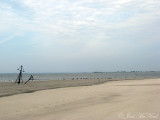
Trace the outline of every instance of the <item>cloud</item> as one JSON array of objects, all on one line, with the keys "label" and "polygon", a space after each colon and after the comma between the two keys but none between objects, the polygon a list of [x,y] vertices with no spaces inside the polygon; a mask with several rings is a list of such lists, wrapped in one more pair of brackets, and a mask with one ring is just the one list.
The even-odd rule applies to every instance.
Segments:
[{"label": "cloud", "polygon": [[6,42],[14,37],[14,35],[9,36],[8,38],[1,40],[0,39],[0,44],[4,43],[5,42]]},{"label": "cloud", "polygon": [[[73,38],[74,34],[79,35],[77,36],[83,35],[83,31],[87,31],[83,29],[87,29],[91,34],[94,28],[98,33],[99,32],[105,33],[106,31],[115,30],[121,31],[121,29],[130,29],[130,27],[134,27],[135,31],[139,30],[140,27],[143,27],[154,22],[155,19],[159,19],[160,18],[156,15],[160,13],[158,7],[159,0],[149,1],[141,0],[137,1],[127,0],[118,0],[114,1],[108,0],[91,0],[87,1],[83,0],[79,1],[65,0],[58,1],[60,0],[39,0],[38,2],[33,0],[18,1],[14,0],[21,6],[24,7],[24,12],[27,16],[19,14],[20,11],[14,9],[11,4],[7,3],[0,3],[4,6],[0,11],[4,13],[0,16],[3,18],[2,22],[1,27],[3,31],[14,31],[16,28],[16,31],[22,31],[26,32],[27,31],[31,31],[42,34],[42,33],[52,36],[50,37],[55,37],[61,34]],[[4,23],[8,23],[5,26]],[[71,40],[68,41],[72,43]],[[110,36],[107,32],[107,33],[109,37]],[[51,40],[48,41],[51,42]]]},{"label": "cloud", "polygon": [[[62,59],[69,57],[70,61],[73,61],[75,57],[79,58],[87,58],[89,62],[91,55],[93,60],[95,58],[99,58],[105,59],[108,57],[115,58],[114,56],[126,55],[131,54],[127,51],[132,51],[134,54],[134,47],[138,51],[143,47],[147,48],[151,42],[153,46],[157,43],[159,43],[159,33],[156,31],[159,31],[160,10],[159,8],[160,0],[113,0],[82,0],[78,1],[72,0],[22,0],[20,1],[16,0],[12,0],[12,2],[7,2],[3,0],[0,3],[0,44],[12,41],[16,42],[16,38],[20,37],[30,45],[34,48],[34,50],[39,52],[39,58],[40,56],[54,60],[55,58],[50,54],[54,54],[58,55],[56,59]],[[144,55],[147,53],[143,51]]]},{"label": "cloud", "polygon": [[6,3],[0,2],[0,19],[1,17],[0,24],[0,42],[1,44],[13,39],[14,38],[17,36],[24,36],[24,35],[27,31],[31,30],[31,27],[28,18],[27,20],[24,16],[20,16],[12,7],[9,3]]}]

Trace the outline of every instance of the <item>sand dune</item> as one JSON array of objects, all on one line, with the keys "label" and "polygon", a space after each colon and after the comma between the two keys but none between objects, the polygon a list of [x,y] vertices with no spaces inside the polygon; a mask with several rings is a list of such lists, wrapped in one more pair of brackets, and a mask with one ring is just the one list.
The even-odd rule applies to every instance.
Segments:
[{"label": "sand dune", "polygon": [[86,86],[63,88],[46,90],[38,91],[33,93],[29,93],[21,94],[5,97],[0,98],[0,120],[110,120],[127,119],[137,120],[140,116],[142,120],[147,120],[156,119],[160,119],[160,79],[148,79],[146,80],[129,80],[108,82],[103,84],[96,85],[90,86]]}]

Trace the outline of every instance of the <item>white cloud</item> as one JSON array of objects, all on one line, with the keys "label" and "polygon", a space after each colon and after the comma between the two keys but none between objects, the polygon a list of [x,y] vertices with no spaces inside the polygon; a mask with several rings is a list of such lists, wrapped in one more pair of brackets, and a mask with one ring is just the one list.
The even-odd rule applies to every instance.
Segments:
[{"label": "white cloud", "polygon": [[18,36],[22,36],[29,30],[31,30],[29,20],[21,16],[19,16],[11,6],[10,4],[6,3],[1,3],[0,1],[0,19],[1,17],[0,22],[0,42],[1,44],[13,39],[14,37]]},{"label": "white cloud", "polygon": [[[15,10],[10,3],[0,2],[0,33],[0,42],[1,44],[13,39],[14,37],[19,36],[24,36],[24,40],[26,40],[25,35],[27,32],[31,32],[34,36],[30,38],[30,44],[32,45],[41,53],[49,56],[54,50],[54,53],[63,54],[67,58],[68,54],[72,58],[80,56],[85,58],[87,56],[93,55],[94,57],[103,56],[107,56],[116,53],[124,52],[130,49],[130,48],[126,46],[132,46],[129,44],[140,43],[143,45],[143,42],[156,40],[153,41],[158,41],[158,38],[153,36],[158,36],[158,32],[151,33],[151,31],[158,29],[156,25],[160,18],[160,1],[158,0],[104,0],[81,0],[77,1],[71,0],[23,0],[19,1],[17,0],[13,0],[22,6],[23,12],[17,8]],[[143,37],[145,33],[150,33],[150,37],[146,38]],[[115,45],[123,43],[127,45]]]},{"label": "white cloud", "polygon": [[15,36],[13,35],[10,36],[2,40],[0,40],[0,44],[4,43],[13,38]]}]

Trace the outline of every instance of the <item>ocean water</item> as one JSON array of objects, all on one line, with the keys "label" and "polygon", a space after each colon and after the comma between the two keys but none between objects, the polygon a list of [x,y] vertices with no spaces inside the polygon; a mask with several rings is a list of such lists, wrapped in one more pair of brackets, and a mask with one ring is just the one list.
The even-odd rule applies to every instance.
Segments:
[{"label": "ocean water", "polygon": [[[32,74],[35,80],[41,80],[39,81],[48,80],[72,80],[89,79],[138,79],[155,78],[160,78],[160,72],[110,72],[100,73],[96,72],[98,73],[23,73],[22,79],[25,81],[29,79],[30,75]],[[18,75],[18,73],[0,73],[0,81],[4,81],[8,82],[11,81],[11,82],[16,80]]]}]

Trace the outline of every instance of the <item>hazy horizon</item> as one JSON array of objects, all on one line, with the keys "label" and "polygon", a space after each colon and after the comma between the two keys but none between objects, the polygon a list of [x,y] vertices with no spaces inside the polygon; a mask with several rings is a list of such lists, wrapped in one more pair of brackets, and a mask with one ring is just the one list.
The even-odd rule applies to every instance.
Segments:
[{"label": "hazy horizon", "polygon": [[160,71],[160,39],[159,35],[160,27],[160,1],[158,0],[114,0],[82,0],[78,1],[70,0],[37,0],[39,1],[31,0],[0,0],[0,68],[0,73],[16,73],[21,64],[27,72],[34,73],[58,73],[65,72],[69,73],[74,72],[90,72],[129,71]]},{"label": "hazy horizon", "polygon": [[[125,73],[130,72],[128,73],[132,72],[136,72],[134,73],[139,72],[160,72],[160,71],[105,71],[107,72],[103,71],[104,72],[98,71],[94,71],[92,72],[23,72],[23,74],[68,74],[72,73],[70,74],[74,73],[72,74],[76,73],[74,74],[79,73],[117,73],[115,72],[119,73],[117,72],[122,73],[120,72],[124,73],[127,72]],[[18,70],[17,72],[9,73],[5,72],[1,72],[0,74],[18,74],[19,72]]]}]

